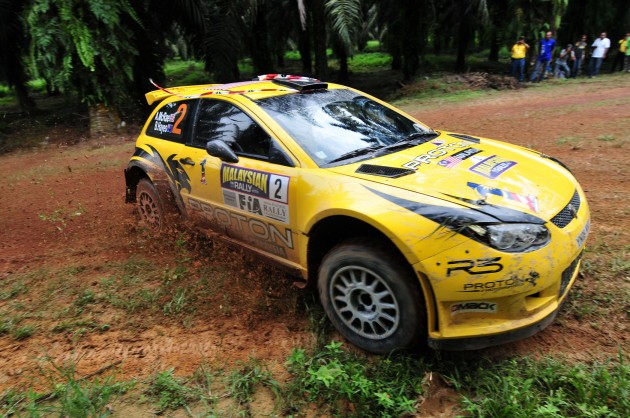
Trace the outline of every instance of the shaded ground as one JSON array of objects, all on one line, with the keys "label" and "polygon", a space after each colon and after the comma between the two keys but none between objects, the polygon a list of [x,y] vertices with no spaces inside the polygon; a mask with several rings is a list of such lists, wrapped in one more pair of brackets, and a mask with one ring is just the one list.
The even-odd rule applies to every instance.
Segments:
[{"label": "shaded ground", "polygon": [[[145,377],[156,371],[174,368],[176,374],[191,374],[202,362],[222,368],[253,355],[266,360],[281,373],[283,363],[293,347],[310,347],[316,337],[311,330],[319,320],[308,291],[291,286],[292,279],[241,253],[179,230],[157,237],[137,226],[132,207],[124,204],[124,168],[135,147],[130,133],[71,146],[63,145],[74,140],[72,131],[54,130],[40,149],[0,157],[0,282],[0,390],[9,388],[43,387],[45,383],[39,370],[45,357],[57,363],[74,362],[80,376],[121,360],[119,378]],[[628,327],[630,304],[630,191],[630,77],[620,76],[565,83],[548,83],[531,88],[469,95],[465,101],[443,102],[438,99],[400,102],[403,108],[430,126],[503,140],[542,151],[563,161],[572,169],[585,190],[592,210],[592,229],[582,278],[557,321],[543,332],[527,340],[477,352],[443,355],[449,358],[519,355],[559,355],[578,360],[594,360],[630,348]],[[453,393],[441,383],[421,407],[420,415],[451,416]]]}]

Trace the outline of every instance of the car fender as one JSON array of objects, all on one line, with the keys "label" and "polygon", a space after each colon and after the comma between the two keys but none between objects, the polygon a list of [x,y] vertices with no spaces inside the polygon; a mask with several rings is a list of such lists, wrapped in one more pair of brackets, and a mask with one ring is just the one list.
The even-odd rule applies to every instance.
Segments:
[{"label": "car fender", "polygon": [[138,148],[125,170],[126,190],[126,202],[129,203],[135,202],[136,196],[136,187],[141,178],[147,177],[155,186],[159,194],[171,200],[176,205],[179,212],[185,217],[187,212],[176,182],[169,174],[162,159],[161,158],[147,157],[145,150]]}]

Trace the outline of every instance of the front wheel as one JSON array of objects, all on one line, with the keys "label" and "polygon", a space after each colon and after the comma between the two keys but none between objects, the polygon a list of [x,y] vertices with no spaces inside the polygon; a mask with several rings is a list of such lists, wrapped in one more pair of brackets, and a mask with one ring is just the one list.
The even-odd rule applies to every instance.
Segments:
[{"label": "front wheel", "polygon": [[393,351],[410,349],[418,345],[426,335],[426,311],[417,279],[410,274],[406,259],[376,243],[353,240],[341,244],[330,250],[324,258],[320,267],[318,278],[318,288],[321,302],[330,320],[340,333],[354,344],[367,351],[379,354],[385,354]]}]

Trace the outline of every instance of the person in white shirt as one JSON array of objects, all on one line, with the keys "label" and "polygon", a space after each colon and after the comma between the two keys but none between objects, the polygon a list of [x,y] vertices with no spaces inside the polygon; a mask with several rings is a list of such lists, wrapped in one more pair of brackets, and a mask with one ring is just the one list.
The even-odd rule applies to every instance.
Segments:
[{"label": "person in white shirt", "polygon": [[610,40],[606,36],[606,32],[602,32],[599,38],[595,40],[591,46],[592,48],[592,53],[591,58],[589,64],[589,78],[593,77],[599,74],[600,69],[603,61],[606,57],[610,46]]}]

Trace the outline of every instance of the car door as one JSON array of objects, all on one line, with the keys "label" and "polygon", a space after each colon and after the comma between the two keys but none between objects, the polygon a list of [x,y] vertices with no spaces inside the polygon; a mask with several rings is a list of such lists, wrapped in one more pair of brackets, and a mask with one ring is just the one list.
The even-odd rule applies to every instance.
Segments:
[{"label": "car door", "polygon": [[[189,214],[202,226],[224,234],[233,239],[286,262],[298,262],[296,232],[292,224],[296,217],[296,203],[297,172],[291,159],[278,141],[251,116],[233,103],[223,100],[209,98],[200,100],[195,121],[195,127],[182,157],[190,160],[186,170],[191,180],[191,191],[184,196]],[[221,140],[232,148],[238,157],[238,162],[229,163],[209,155],[205,149],[207,142],[213,140]]]}]

